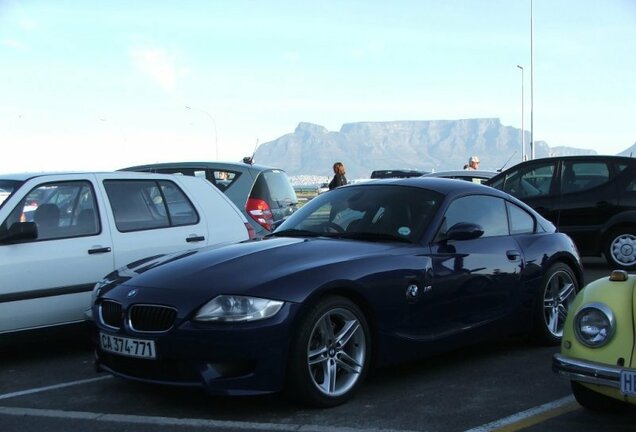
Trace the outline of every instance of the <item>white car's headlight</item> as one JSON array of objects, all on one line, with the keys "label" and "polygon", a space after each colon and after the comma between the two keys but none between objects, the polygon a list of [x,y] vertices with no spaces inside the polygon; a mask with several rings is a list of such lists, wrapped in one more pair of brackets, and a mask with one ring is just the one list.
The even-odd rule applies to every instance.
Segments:
[{"label": "white car's headlight", "polygon": [[258,320],[268,318],[276,314],[282,307],[284,302],[274,300],[252,297],[232,295],[221,295],[216,297],[204,305],[197,313],[194,318],[195,321],[245,322]]},{"label": "white car's headlight", "polygon": [[600,303],[591,303],[586,305],[576,313],[573,324],[577,340],[584,345],[594,348],[603,346],[611,340],[615,330],[615,320],[613,312],[607,305]]}]

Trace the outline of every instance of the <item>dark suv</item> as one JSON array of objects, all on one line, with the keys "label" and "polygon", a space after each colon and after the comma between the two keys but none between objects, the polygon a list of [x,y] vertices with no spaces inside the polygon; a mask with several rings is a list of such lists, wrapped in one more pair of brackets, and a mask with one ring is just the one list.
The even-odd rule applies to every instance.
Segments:
[{"label": "dark suv", "polygon": [[226,194],[237,207],[242,210],[254,228],[257,237],[261,237],[271,232],[273,226],[294,212],[298,207],[298,200],[293,187],[285,171],[276,168],[248,163],[212,162],[175,162],[173,163],[160,163],[136,166],[120,169],[124,171],[135,171],[178,174],[196,176],[205,178]]},{"label": "dark suv", "polygon": [[567,156],[537,159],[520,163],[488,180],[485,184],[509,193],[524,201],[556,225],[558,229],[572,237],[582,256],[604,256],[612,268],[632,270],[636,268],[636,159],[627,157],[595,156]]}]

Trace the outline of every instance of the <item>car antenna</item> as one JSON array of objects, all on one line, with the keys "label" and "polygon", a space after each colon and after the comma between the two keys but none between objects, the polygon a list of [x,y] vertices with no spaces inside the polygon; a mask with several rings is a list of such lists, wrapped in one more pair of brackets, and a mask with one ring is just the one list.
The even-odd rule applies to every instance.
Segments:
[{"label": "car antenna", "polygon": [[502,167],[497,170],[497,172],[502,172],[505,167],[512,158],[513,157],[514,157],[517,152],[518,151],[514,151],[513,153],[506,161],[502,166]]},{"label": "car antenna", "polygon": [[256,150],[258,147],[259,142],[259,138],[257,138],[253,153],[251,157],[248,156],[243,158],[243,162],[247,164],[252,165],[254,162],[254,158]]}]

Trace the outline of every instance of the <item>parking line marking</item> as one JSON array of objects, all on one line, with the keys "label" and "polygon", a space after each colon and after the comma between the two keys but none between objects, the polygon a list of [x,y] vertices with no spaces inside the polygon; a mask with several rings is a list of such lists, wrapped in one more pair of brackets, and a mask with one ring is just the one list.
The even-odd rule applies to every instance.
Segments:
[{"label": "parking line marking", "polygon": [[581,408],[572,395],[527,410],[466,431],[464,432],[514,432],[549,419],[575,410]]},{"label": "parking line marking", "polygon": [[36,393],[52,390],[63,388],[71,386],[94,382],[112,378],[113,377],[109,375],[96,378],[87,379],[64,383],[49,386],[26,390],[0,395],[0,400]]},{"label": "parking line marking", "polygon": [[225,421],[209,419],[181,418],[112,414],[108,414],[93,412],[73,411],[12,407],[0,407],[0,415],[27,416],[65,419],[88,420],[102,422],[142,424],[160,426],[187,426],[209,428],[223,428],[247,430],[262,431],[303,432],[427,432],[422,430],[418,431],[387,429],[376,429],[345,427],[338,426],[334,427],[308,424],[287,424],[265,423],[233,421]]}]

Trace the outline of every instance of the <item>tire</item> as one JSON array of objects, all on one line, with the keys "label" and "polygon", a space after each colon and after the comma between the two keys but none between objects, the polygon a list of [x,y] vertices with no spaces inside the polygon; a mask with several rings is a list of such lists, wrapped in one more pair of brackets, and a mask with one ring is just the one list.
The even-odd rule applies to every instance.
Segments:
[{"label": "tire", "polygon": [[607,236],[605,242],[604,253],[606,260],[612,269],[632,270],[636,269],[636,230],[632,227],[628,226],[612,230]]},{"label": "tire", "polygon": [[544,276],[537,294],[536,315],[534,321],[534,337],[540,344],[547,345],[558,345],[561,341],[565,321],[570,305],[576,296],[580,288],[577,280],[573,272],[569,266],[563,263],[558,262],[549,267]]},{"label": "tire", "polygon": [[599,412],[619,412],[627,408],[628,404],[624,402],[596,392],[576,381],[572,381],[571,386],[572,392],[575,398],[580,405],[589,410]]},{"label": "tire", "polygon": [[369,328],[365,317],[358,306],[346,298],[338,296],[330,296],[313,305],[304,315],[292,340],[288,365],[286,392],[292,401],[313,407],[325,408],[339,405],[351,399],[363,382],[370,366],[371,341]]}]

